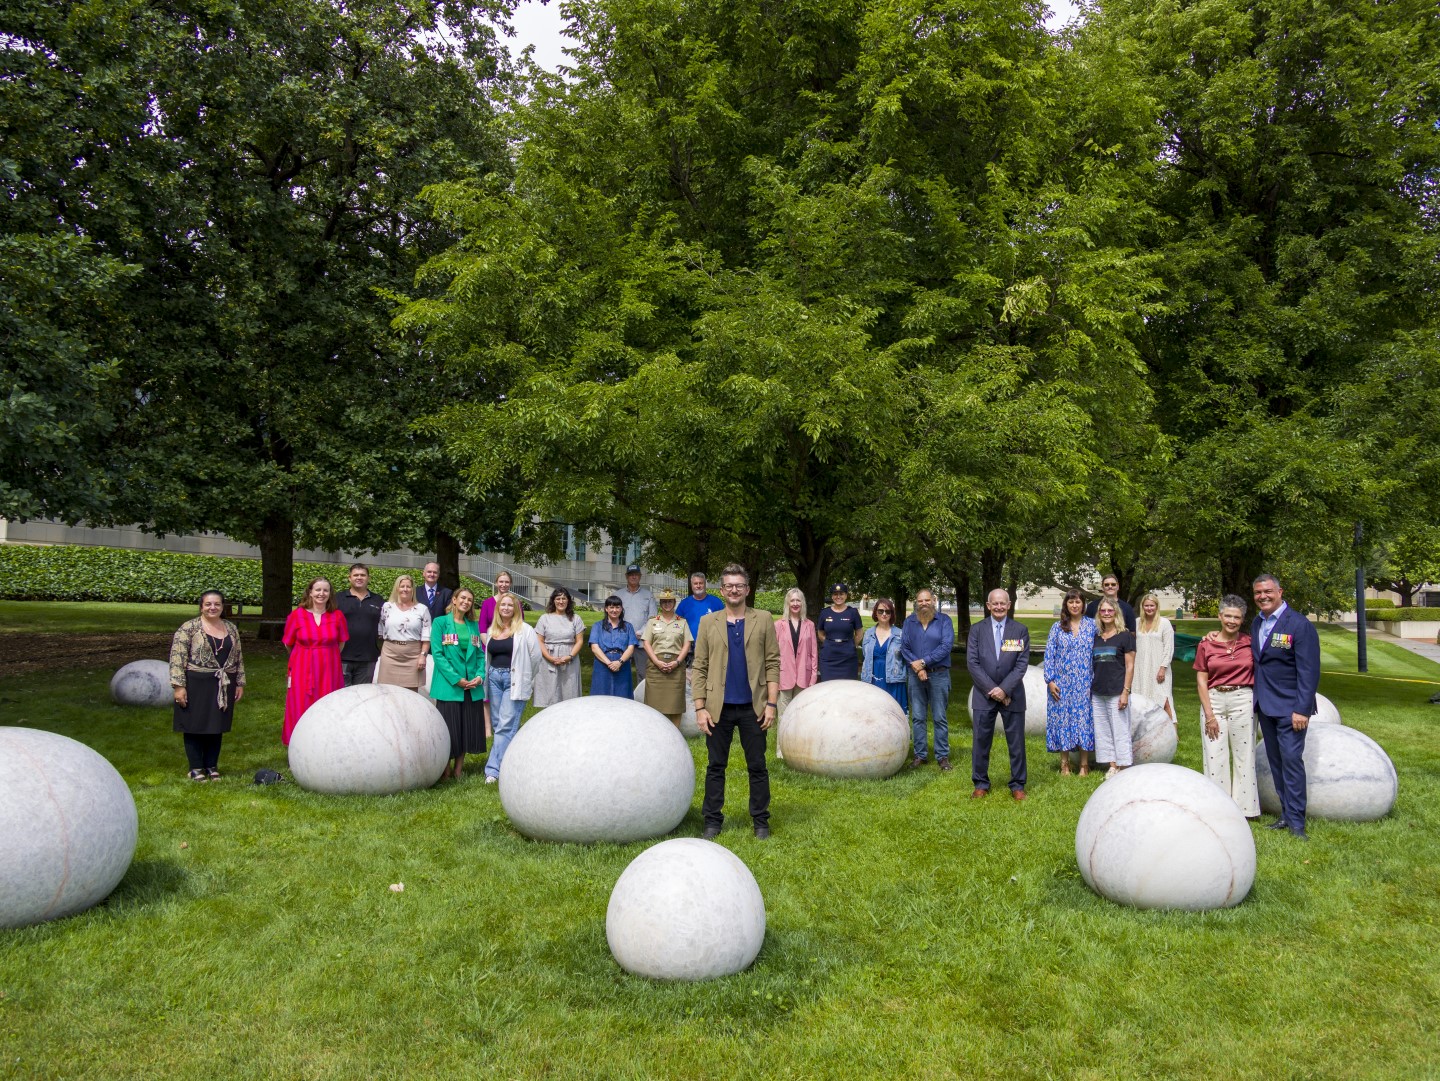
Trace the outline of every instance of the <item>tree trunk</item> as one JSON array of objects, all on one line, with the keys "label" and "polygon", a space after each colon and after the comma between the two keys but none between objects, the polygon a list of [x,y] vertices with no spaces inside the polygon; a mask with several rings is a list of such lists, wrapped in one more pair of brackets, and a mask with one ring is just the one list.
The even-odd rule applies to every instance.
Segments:
[{"label": "tree trunk", "polygon": [[970,577],[968,573],[962,572],[953,578],[952,583],[956,599],[956,611],[957,639],[966,638],[971,627],[970,610]]},{"label": "tree trunk", "polygon": [[[281,638],[283,623],[296,603],[294,579],[294,521],[278,512],[268,515],[262,523],[258,539],[262,564],[262,618],[267,621],[280,620],[280,625],[271,622],[261,623],[260,638],[273,640]],[[337,584],[332,582],[332,589],[338,589]]]},{"label": "tree trunk", "polygon": [[1018,570],[1021,560],[1021,556],[1014,556],[1007,562],[1008,575],[1006,589],[1009,596],[1011,612],[1015,611],[1018,595]]},{"label": "tree trunk", "polygon": [[459,566],[460,546],[458,539],[442,530],[437,530],[435,537],[436,562],[439,566],[439,585],[455,590],[460,586]]},{"label": "tree trunk", "polygon": [[1250,617],[1254,615],[1253,594],[1253,581],[1263,570],[1264,553],[1256,547],[1231,547],[1220,556],[1221,595],[1233,593],[1247,602],[1247,626]]},{"label": "tree trunk", "polygon": [[998,548],[990,547],[982,550],[980,554],[981,584],[981,603],[988,603],[989,593],[1003,585],[1002,578],[1005,561],[1005,554]]},{"label": "tree trunk", "polygon": [[896,626],[902,625],[908,613],[908,601],[909,597],[908,590],[903,586],[898,586],[895,591],[893,599],[895,607],[894,621]]}]

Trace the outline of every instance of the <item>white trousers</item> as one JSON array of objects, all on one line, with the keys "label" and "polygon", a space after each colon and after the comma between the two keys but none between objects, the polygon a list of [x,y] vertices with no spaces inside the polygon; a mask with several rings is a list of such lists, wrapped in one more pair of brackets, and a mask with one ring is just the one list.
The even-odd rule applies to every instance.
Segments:
[{"label": "white trousers", "polygon": [[1204,775],[1228,793],[1247,817],[1259,816],[1260,808],[1255,771],[1253,702],[1251,689],[1243,687],[1231,691],[1221,692],[1213,690],[1209,692],[1211,707],[1219,726],[1219,736],[1212,740],[1204,733],[1205,717],[1201,709],[1201,741],[1204,759]]},{"label": "white trousers", "polygon": [[1129,704],[1123,711],[1118,706],[1119,696],[1103,696],[1092,695],[1092,708],[1095,736],[1095,750],[1091,758],[1097,763],[1108,762],[1126,768],[1132,764],[1131,713]]}]

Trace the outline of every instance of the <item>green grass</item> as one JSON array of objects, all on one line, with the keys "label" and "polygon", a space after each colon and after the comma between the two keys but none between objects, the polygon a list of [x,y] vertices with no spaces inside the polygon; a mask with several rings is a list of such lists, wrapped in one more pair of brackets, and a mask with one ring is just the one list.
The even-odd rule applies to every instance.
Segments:
[{"label": "green grass", "polygon": [[[28,675],[0,684],[4,720],[74,735],[107,755],[130,783],[140,812],[141,842],[129,874],[105,906],[60,922],[0,934],[0,1077],[750,1077],[1403,1078],[1440,1076],[1440,990],[1433,943],[1440,911],[1440,764],[1430,686],[1395,679],[1440,679],[1440,666],[1372,646],[1372,676],[1338,675],[1354,637],[1327,631],[1325,690],[1347,720],[1385,745],[1400,772],[1401,798],[1392,816],[1372,824],[1312,823],[1310,845],[1258,829],[1259,876],[1249,898],[1236,909],[1204,914],[1141,912],[1114,906],[1086,890],[1074,863],[1074,821],[1098,778],[1060,779],[1040,740],[1030,740],[1031,800],[967,801],[965,693],[957,687],[951,714],[957,769],[947,777],[932,767],[879,783],[832,782],[772,766],[774,839],[762,844],[750,838],[738,748],[731,767],[725,843],[752,867],[767,902],[766,945],[749,972],[701,985],[662,985],[624,975],[608,955],[603,924],[610,887],[645,844],[588,847],[530,843],[509,830],[494,788],[472,781],[390,798],[324,798],[287,785],[257,790],[242,779],[260,766],[286,767],[280,742],[283,662],[256,655],[218,785],[191,785],[167,710],[121,710],[106,699],[107,669]],[[1199,768],[1194,680],[1185,665],[1176,674],[1183,765]],[[33,627],[38,606],[0,608],[0,619]],[[699,788],[680,835],[699,832]],[[1004,788],[1004,744],[992,758],[992,781]],[[114,629],[152,629],[128,613]]]}]

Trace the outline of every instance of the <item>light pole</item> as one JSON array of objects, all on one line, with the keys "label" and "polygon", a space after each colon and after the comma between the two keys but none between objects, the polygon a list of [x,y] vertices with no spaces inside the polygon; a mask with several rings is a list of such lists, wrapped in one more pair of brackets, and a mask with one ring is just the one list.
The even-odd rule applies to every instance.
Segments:
[{"label": "light pole", "polygon": [[1363,524],[1357,520],[1354,531],[1354,543],[1356,563],[1355,582],[1357,630],[1357,671],[1365,674],[1368,670],[1365,607],[1365,563],[1363,553]]}]

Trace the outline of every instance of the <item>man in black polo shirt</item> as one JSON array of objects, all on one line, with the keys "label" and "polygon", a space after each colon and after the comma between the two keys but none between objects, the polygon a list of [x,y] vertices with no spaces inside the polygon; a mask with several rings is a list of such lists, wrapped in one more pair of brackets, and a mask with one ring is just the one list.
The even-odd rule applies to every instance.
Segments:
[{"label": "man in black polo shirt", "polygon": [[358,562],[351,565],[349,572],[350,589],[338,595],[337,606],[346,621],[349,638],[342,648],[341,655],[343,684],[347,686],[372,682],[375,666],[379,656],[378,627],[384,598],[368,589],[369,574],[367,565]]}]

